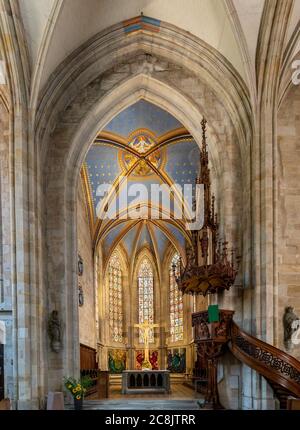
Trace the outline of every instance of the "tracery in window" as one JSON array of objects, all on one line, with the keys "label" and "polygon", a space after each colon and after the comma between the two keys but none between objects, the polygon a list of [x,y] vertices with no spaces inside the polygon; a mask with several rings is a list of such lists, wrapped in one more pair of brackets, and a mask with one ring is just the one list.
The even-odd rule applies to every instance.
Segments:
[{"label": "tracery in window", "polygon": [[[138,292],[139,314],[139,323],[143,323],[147,320],[150,324],[154,322],[154,304],[153,271],[151,263],[147,257],[144,257],[140,264],[138,272]],[[150,343],[154,342],[154,332],[152,328],[149,332],[149,341]],[[139,342],[142,343],[144,342],[143,334],[143,330],[139,329]]]},{"label": "tracery in window", "polygon": [[123,340],[123,310],[122,301],[123,297],[122,284],[122,274],[120,262],[117,252],[110,257],[108,272],[109,272],[109,314],[110,336],[112,341],[121,343]]},{"label": "tracery in window", "polygon": [[176,253],[173,258],[171,262],[170,269],[169,274],[170,272],[170,291],[170,327],[171,341],[175,342],[183,340],[183,296],[181,292],[178,288],[177,284],[174,277],[172,266],[175,265],[176,267],[176,276],[179,276],[179,261],[180,257],[178,253]]}]

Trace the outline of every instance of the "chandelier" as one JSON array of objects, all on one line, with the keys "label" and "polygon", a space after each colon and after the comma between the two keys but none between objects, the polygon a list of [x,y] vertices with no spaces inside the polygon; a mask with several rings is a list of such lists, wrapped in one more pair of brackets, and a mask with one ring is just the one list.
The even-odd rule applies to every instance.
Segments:
[{"label": "chandelier", "polygon": [[[204,221],[200,230],[192,230],[191,235],[191,244],[186,246],[186,265],[184,268],[181,257],[179,261],[179,271],[175,264],[172,265],[173,274],[179,289],[185,294],[197,294],[205,296],[209,293],[213,294],[220,291],[227,290],[232,286],[237,275],[239,260],[234,249],[229,252],[228,247],[228,242],[219,240],[219,224],[217,216],[215,213],[215,197],[211,195],[210,171],[208,165],[208,156],[206,138],[206,119],[201,120],[202,134],[202,147],[200,151],[200,173],[196,180],[196,184],[203,184],[204,194]],[[196,198],[193,199],[193,208],[196,209]]]}]

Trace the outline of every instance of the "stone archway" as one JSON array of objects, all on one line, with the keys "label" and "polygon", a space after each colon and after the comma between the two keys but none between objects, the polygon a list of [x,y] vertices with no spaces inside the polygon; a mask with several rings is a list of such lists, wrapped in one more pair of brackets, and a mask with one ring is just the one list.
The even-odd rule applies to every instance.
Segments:
[{"label": "stone archway", "polygon": [[[201,75],[186,66],[187,58],[179,65],[143,51],[141,43],[130,55],[123,56],[121,62],[117,54],[112,57],[116,64],[101,73],[93,76],[93,80],[86,76],[87,82],[82,75],[76,83],[73,78],[70,100],[63,106],[62,100],[71,88],[66,88],[56,105],[52,105],[48,115],[51,133],[46,123],[47,111],[46,94],[41,101],[41,114],[36,132],[36,140],[42,139],[40,144],[45,174],[44,183],[45,225],[46,237],[45,241],[46,257],[45,276],[47,280],[48,314],[55,308],[59,311],[64,327],[63,351],[54,354],[48,347],[48,390],[59,389],[63,375],[78,374],[79,368],[79,348],[74,340],[78,338],[77,281],[76,270],[77,255],[76,248],[76,206],[77,186],[80,168],[88,148],[99,131],[121,110],[142,98],[159,105],[172,114],[189,130],[199,145],[201,141],[200,124],[203,115],[208,119],[210,138],[210,148],[215,191],[219,200],[219,210],[225,219],[223,229],[229,237],[238,237],[240,224],[236,221],[246,214],[249,203],[244,205],[244,214],[242,210],[243,190],[234,186],[241,181],[248,183],[241,174],[244,153],[248,151],[243,142],[237,139],[241,131],[240,122],[231,120],[234,109],[232,104],[227,112],[223,103]],[[51,102],[56,97],[48,95]],[[109,53],[105,52],[104,62]],[[59,79],[59,72],[55,78]]]},{"label": "stone archway", "polygon": [[[61,357],[68,370],[64,370],[64,373],[77,372],[76,366],[78,353],[74,348],[74,340],[78,335],[76,308],[77,298],[76,275],[75,271],[76,263],[76,249],[75,206],[77,183],[80,167],[87,148],[98,131],[119,111],[141,97],[149,101],[162,105],[185,124],[199,143],[200,139],[198,125],[201,118],[201,111],[196,109],[192,103],[179,95],[177,91],[144,75],[140,75],[127,81],[111,92],[97,104],[92,111],[87,113],[85,121],[80,123],[73,140],[73,144],[76,151],[70,159],[66,171],[64,165],[66,156],[64,144],[64,139],[69,140],[69,126],[65,131],[65,135],[62,134],[62,128],[57,128],[53,135],[53,148],[50,152],[52,157],[48,162],[48,187],[46,196],[48,228],[47,226],[49,298],[50,307],[59,307],[60,314],[66,316],[65,347]],[[220,181],[219,183],[228,197],[227,202],[231,201],[234,192],[228,180],[227,186]],[[224,162],[222,168],[228,171],[237,172],[232,165],[233,160],[227,160],[227,168]],[[118,97],[122,101],[115,105]],[[51,368],[48,372],[51,376]],[[79,144],[84,141],[84,145]],[[56,355],[55,360],[59,359]]]}]

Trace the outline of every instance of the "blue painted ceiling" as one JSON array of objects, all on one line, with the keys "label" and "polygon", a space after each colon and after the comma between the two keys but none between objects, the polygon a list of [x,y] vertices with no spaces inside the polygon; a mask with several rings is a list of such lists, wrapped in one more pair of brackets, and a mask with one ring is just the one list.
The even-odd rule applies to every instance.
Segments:
[{"label": "blue painted ceiling", "polygon": [[[105,197],[97,195],[97,188],[104,184],[114,184],[122,177],[127,179],[129,185],[144,184],[150,194],[152,184],[193,184],[199,171],[199,162],[200,152],[196,143],[192,137],[180,122],[167,112],[159,107],[144,100],[140,100],[119,113],[99,134],[87,153],[83,168],[86,181],[86,190],[92,221],[92,228],[102,244],[104,254],[108,256],[113,251],[112,246],[117,243],[121,244],[130,259],[134,249],[138,250],[144,246],[148,246],[154,254],[156,248],[161,260],[170,243],[167,233],[172,237],[177,248],[183,249],[185,245],[184,233],[181,227],[172,225],[165,220],[155,223],[148,221],[142,227],[140,232],[140,225],[129,228],[133,221],[127,221],[111,228],[108,233],[103,234],[105,222],[97,220],[96,207],[108,208],[108,213],[112,214],[115,201],[115,195],[109,200]],[[142,195],[138,199],[132,196],[116,205],[121,210],[131,205],[133,200],[137,203],[146,203]],[[170,209],[175,210],[173,201]],[[134,170],[128,171],[136,163]],[[121,185],[120,190],[125,188]],[[148,154],[149,150],[153,152]]]},{"label": "blue painted ceiling", "polygon": [[166,133],[171,130],[182,127],[181,123],[166,111],[153,104],[141,99],[118,114],[110,123],[105,126],[104,131],[112,132],[126,137],[137,129],[145,128],[151,130],[158,136]]}]

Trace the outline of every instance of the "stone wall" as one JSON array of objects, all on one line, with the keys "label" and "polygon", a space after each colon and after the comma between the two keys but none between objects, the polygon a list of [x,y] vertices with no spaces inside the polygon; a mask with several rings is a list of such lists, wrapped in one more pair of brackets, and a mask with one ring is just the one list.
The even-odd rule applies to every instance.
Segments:
[{"label": "stone wall", "polygon": [[11,197],[11,186],[9,166],[9,158],[10,154],[9,147],[9,114],[1,97],[0,92],[0,220],[1,218],[0,227],[0,320],[4,326],[5,335],[4,358],[5,397],[13,398],[13,364],[12,360],[13,356],[12,329],[12,293],[11,270],[12,261],[11,248],[11,209],[10,205]]},{"label": "stone wall", "polygon": [[[278,333],[277,344],[280,349],[284,349],[283,338],[283,328],[282,319],[284,312],[285,306],[293,306],[296,314],[300,317],[300,221],[299,217],[300,209],[300,116],[300,86],[292,86],[280,108],[278,116],[278,220],[278,242],[277,246],[278,250]],[[296,345],[289,353],[300,359],[300,345]]]},{"label": "stone wall", "polygon": [[229,351],[222,358],[218,366],[218,386],[220,403],[227,409],[241,409],[242,380],[241,368],[240,363],[237,359],[235,359]]},{"label": "stone wall", "polygon": [[91,347],[96,348],[97,337],[96,332],[95,297],[94,278],[94,264],[92,246],[92,242],[86,206],[84,193],[81,181],[80,180],[78,190],[77,213],[78,248],[78,254],[82,257],[84,266],[83,275],[78,277],[78,284],[82,287],[84,298],[84,305],[79,307],[79,339],[81,343]]}]

